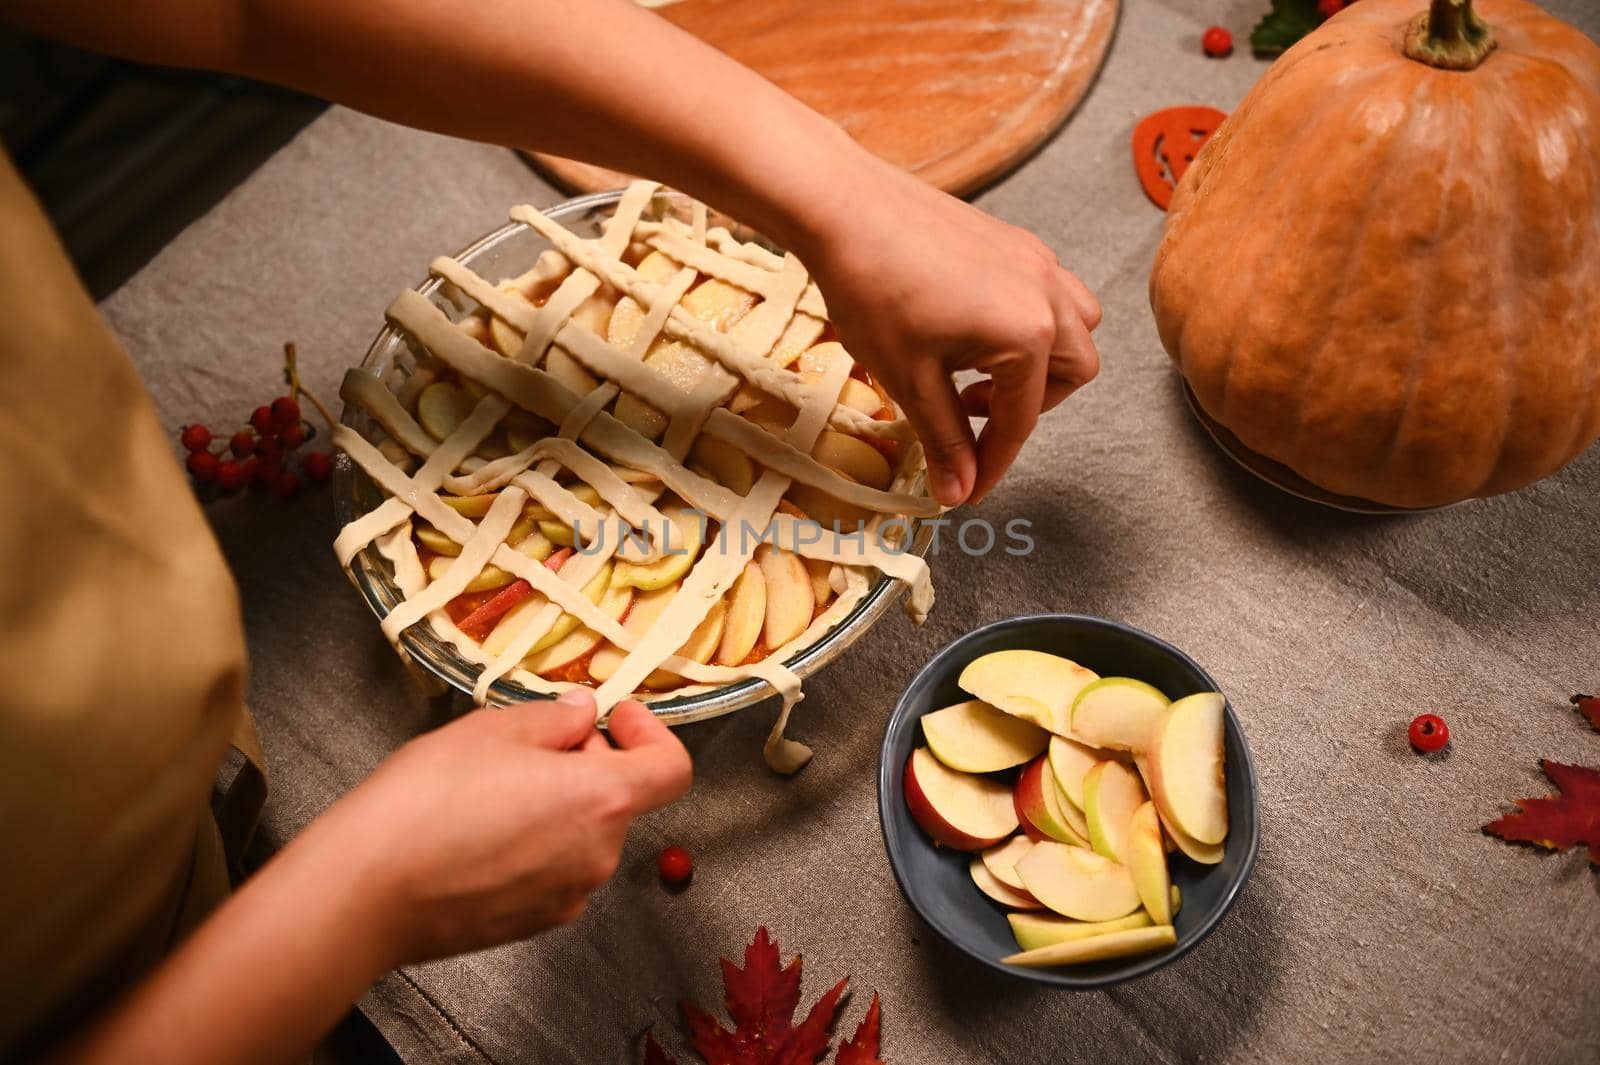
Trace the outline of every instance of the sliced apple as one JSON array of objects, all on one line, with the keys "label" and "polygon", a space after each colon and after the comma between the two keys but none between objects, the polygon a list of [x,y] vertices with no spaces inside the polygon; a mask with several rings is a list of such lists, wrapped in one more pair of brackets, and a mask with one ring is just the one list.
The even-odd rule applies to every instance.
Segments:
[{"label": "sliced apple", "polygon": [[877,390],[865,382],[852,377],[846,380],[839,395],[839,403],[869,415],[876,415],[883,409],[884,403]]},{"label": "sliced apple", "polygon": [[[503,356],[509,359],[515,357],[520,350],[524,339],[523,332],[513,327],[501,318],[495,317],[490,320],[489,331],[493,347]],[[517,296],[527,302],[519,293],[508,291],[509,295]],[[504,285],[501,290],[507,290]],[[529,302],[528,307],[534,306]]]},{"label": "sliced apple", "polygon": [[[524,666],[536,673],[548,673],[565,667],[589,654],[604,642],[603,636],[589,628],[579,626],[552,645],[524,660]],[[601,611],[614,620],[622,618],[627,613],[635,595],[634,588],[612,584],[606,588],[598,605]]]},{"label": "sliced apple", "polygon": [[841,362],[850,363],[854,361],[840,342],[834,341],[824,341],[808,348],[800,354],[797,366],[798,372],[824,374]]},{"label": "sliced apple", "polygon": [[1105,921],[1125,916],[1140,907],[1140,899],[1129,872],[1125,867],[1089,850],[1059,843],[1045,842],[1038,844],[1017,862],[1016,868],[1026,890],[1050,909],[1064,916],[1085,921]]},{"label": "sliced apple", "polygon": [[[677,653],[683,657],[702,664],[708,663],[718,647],[727,615],[727,600],[718,600]],[[670,688],[682,683],[683,678],[665,669],[656,669],[645,680],[642,686],[654,690]]]},{"label": "sliced apple", "polygon": [[1032,842],[1044,842],[1052,838],[1037,827],[1033,825],[1026,815],[1020,803],[1017,792],[1013,788],[1013,797],[1014,809],[1018,818],[1021,832]]},{"label": "sliced apple", "polygon": [[984,655],[965,666],[958,681],[961,688],[999,708],[1058,734],[1072,738],[1070,709],[1078,691],[1099,677],[1095,673],[1066,658],[1033,650],[1009,649]]},{"label": "sliced apple", "polygon": [[481,518],[486,515],[498,496],[497,492],[466,496],[459,496],[444,494],[438,496],[441,502],[466,518]]},{"label": "sliced apple", "polygon": [[720,331],[726,331],[749,312],[755,306],[756,298],[752,293],[716,278],[708,278],[689,290],[680,304],[702,321]]},{"label": "sliced apple", "polygon": [[650,563],[617,561],[613,582],[647,591],[669,587],[683,578],[694,565],[703,543],[704,526],[700,515],[684,506],[667,507],[663,512],[673,527],[667,534],[666,554]]},{"label": "sliced apple", "polygon": [[[547,633],[535,643],[530,652],[530,656],[535,656],[541,651],[558,643],[579,626],[579,620],[571,614],[563,613]],[[593,603],[599,604],[609,585],[611,565],[607,563],[582,589],[582,593]],[[566,564],[573,564],[580,556],[574,555],[569,556]]]},{"label": "sliced apple", "polygon": [[995,902],[1014,910],[1034,910],[1043,909],[1042,903],[1025,891],[1016,890],[999,881],[989,870],[981,858],[974,858],[969,865],[969,874],[981,892]]},{"label": "sliced apple", "polygon": [[571,391],[580,396],[584,396],[598,387],[599,381],[574,357],[562,348],[553,345],[547,350],[542,366],[544,370]]},{"label": "sliced apple", "polygon": [[521,452],[556,432],[553,426],[529,412],[518,409],[508,413],[501,423],[501,427],[505,434],[508,447],[514,452]]},{"label": "sliced apple", "polygon": [[887,490],[892,479],[892,471],[882,452],[857,437],[825,428],[821,433],[811,452],[813,458],[823,465],[829,467],[853,480],[879,490]]},{"label": "sliced apple", "polygon": [[1052,770],[1058,785],[1071,803],[1079,809],[1083,809],[1084,801],[1082,782],[1089,769],[1103,758],[1102,754],[1082,743],[1060,736],[1051,736],[1048,753]]},{"label": "sliced apple", "polygon": [[998,844],[1017,830],[1018,825],[1009,789],[991,779],[951,770],[938,761],[926,747],[918,747],[907,762],[904,787],[906,802],[913,817],[936,843],[962,851],[979,851]]},{"label": "sliced apple", "polygon": [[[661,589],[640,592],[634,597],[623,627],[626,631],[637,636],[646,634],[677,593],[677,585]],[[607,643],[595,651],[587,667],[592,679],[603,682],[611,677],[620,666],[627,653],[613,644]]]},{"label": "sliced apple", "polygon": [[[639,304],[630,297],[621,297],[611,311],[604,336],[612,346],[627,351],[633,344],[644,321],[645,313]],[[661,283],[670,279],[680,267],[677,263],[658,251],[651,251],[635,269],[641,279]]]},{"label": "sliced apple", "polygon": [[645,315],[639,304],[630,297],[622,297],[613,309],[609,319],[606,338],[610,345],[625,352],[631,348],[643,323]]},{"label": "sliced apple", "polygon": [[1150,746],[1155,730],[1170,702],[1159,690],[1144,682],[1124,677],[1108,677],[1090,683],[1079,692],[1072,706],[1072,730],[1084,742],[1093,746],[1115,750],[1142,752]]},{"label": "sliced apple", "polygon": [[[814,382],[820,380],[837,360],[850,360],[850,356],[838,342],[830,341],[812,346],[800,355],[797,366],[798,373],[808,381]],[[870,415],[879,413],[883,406],[883,402],[877,391],[864,381],[851,377],[846,379],[839,396],[839,403]]]},{"label": "sliced apple", "polygon": [[587,298],[572,315],[572,322],[602,338],[608,336],[608,324],[616,302],[603,291]]},{"label": "sliced apple", "polygon": [[1063,805],[1069,805],[1061,796],[1050,771],[1047,758],[1041,755],[1026,766],[1016,781],[1014,788],[1014,806],[1020,818],[1050,839],[1087,848],[1086,829],[1080,833],[1064,815]]},{"label": "sliced apple", "polygon": [[1141,911],[1111,921],[1095,922],[1078,921],[1052,914],[1038,913],[1016,913],[1007,916],[1018,946],[1025,951],[1110,933],[1151,926],[1152,922],[1148,914]]},{"label": "sliced apple", "polygon": [[[463,590],[465,594],[475,593],[500,588],[512,583],[516,579],[512,574],[494,565],[490,564],[485,566],[469,580]],[[452,557],[440,555],[430,560],[428,571],[430,580],[436,581],[442,579],[456,560]]]},{"label": "sliced apple", "polygon": [[1199,864],[1208,865],[1220,864],[1225,855],[1225,843],[1206,844],[1194,839],[1163,818],[1162,826],[1170,840],[1177,850]]},{"label": "sliced apple", "polygon": [[417,400],[417,419],[423,429],[437,440],[442,441],[451,435],[469,416],[475,404],[474,400],[460,387],[449,382],[435,382],[421,392]]},{"label": "sliced apple", "polygon": [[513,639],[529,622],[532,616],[548,604],[548,600],[542,595],[536,593],[513,607],[499,622],[482,642],[484,653],[492,658],[497,658],[512,643]]},{"label": "sliced apple", "polygon": [[765,578],[759,565],[751,560],[737,579],[729,595],[729,606],[717,653],[717,662],[723,665],[737,665],[743,663],[755,647],[765,623],[766,613],[766,594]]},{"label": "sliced apple", "polygon": [[1087,962],[1149,953],[1176,945],[1176,935],[1172,926],[1156,925],[1077,939],[1012,955],[1001,960],[1008,964],[1029,967],[1046,967]]},{"label": "sliced apple", "polygon": [[419,522],[414,527],[414,535],[420,544],[436,554],[451,557],[459,556],[463,546],[430,524]]},{"label": "sliced apple", "polygon": [[1114,861],[1126,863],[1125,847],[1130,823],[1134,813],[1146,800],[1146,794],[1137,772],[1119,761],[1107,759],[1099,762],[1085,775],[1083,785],[1085,804],[1084,809],[1091,847],[1097,852]]},{"label": "sliced apple", "polygon": [[1084,846],[1088,846],[1088,830],[1086,818],[1083,812],[1070,801],[1047,760],[1042,773],[1046,801],[1058,821],[1070,828],[1074,834],[1084,840]]},{"label": "sliced apple", "polygon": [[740,495],[746,495],[754,485],[756,473],[754,464],[744,452],[718,439],[702,435],[696,440],[689,454],[690,461],[703,467],[711,474],[711,479]]},{"label": "sliced apple", "polygon": [[658,250],[651,250],[641,261],[635,269],[639,277],[644,280],[660,283],[667,281],[681,268],[681,264]]},{"label": "sliced apple", "polygon": [[[482,642],[485,653],[492,657],[498,657],[511,643],[514,637],[520,633],[530,621],[532,615],[546,606],[548,602],[543,595],[535,593],[515,605],[508,613],[504,615]],[[543,564],[553,571],[558,572],[572,553],[569,548],[545,557]]]},{"label": "sliced apple", "polygon": [[1224,775],[1224,697],[1219,693],[1205,692],[1178,699],[1168,708],[1157,729],[1146,758],[1151,793],[1166,822],[1201,844],[1222,844],[1228,828],[1227,798]]},{"label": "sliced apple", "polygon": [[1015,891],[1025,892],[1025,888],[1015,869],[1016,862],[1033,848],[1034,842],[1025,835],[1016,835],[995,847],[989,848],[982,852],[981,859],[996,880]]},{"label": "sliced apple", "polygon": [[792,552],[763,543],[756,551],[755,560],[762,570],[766,592],[764,638],[766,647],[775,650],[782,647],[801,634],[811,622],[815,606],[815,599],[809,576],[799,557]]},{"label": "sliced apple", "polygon": [[776,397],[760,393],[757,401],[740,412],[743,417],[776,436],[783,436],[798,416],[798,411],[794,406]]},{"label": "sliced apple", "polygon": [[811,485],[795,482],[786,493],[787,500],[826,530],[849,534],[861,529],[872,517],[872,512],[835,498],[824,490]]},{"label": "sliced apple", "polygon": [[475,314],[463,319],[457,323],[458,328],[466,335],[481,344],[488,346],[490,342],[489,325],[482,315]]},{"label": "sliced apple", "polygon": [[570,547],[575,546],[575,539],[573,529],[562,521],[554,519],[540,520],[537,524],[539,533],[559,546]]},{"label": "sliced apple", "polygon": [[[1200,864],[1211,865],[1219,864],[1225,855],[1224,844],[1204,844],[1192,838],[1172,824],[1162,812],[1158,802],[1156,808],[1163,834],[1165,848],[1168,853],[1178,851]],[[1145,756],[1137,756],[1134,762],[1154,803],[1154,790],[1151,784],[1151,773]]]},{"label": "sliced apple", "polygon": [[803,313],[797,313],[791,320],[769,356],[770,360],[778,365],[787,367],[793,362],[806,350],[814,344],[826,327],[824,321]]},{"label": "sliced apple", "polygon": [[834,563],[825,560],[806,557],[804,561],[812,584],[814,598],[818,606],[824,605],[833,597],[833,589],[831,583],[831,575]]},{"label": "sliced apple", "polygon": [[[642,361],[687,394],[712,364],[710,359],[688,344],[670,340],[656,341]],[[647,438],[653,440],[661,436],[668,423],[668,416],[632,394],[625,393],[617,399],[613,412],[614,416]]]},{"label": "sliced apple", "polygon": [[[543,562],[553,554],[556,545],[539,531],[536,524],[532,524],[531,530],[517,537],[508,537],[507,543],[519,553],[535,561]],[[514,526],[513,532],[517,532]]]},{"label": "sliced apple", "polygon": [[983,701],[973,699],[932,712],[920,718],[922,730],[930,748],[939,759],[952,768],[971,773],[997,772],[1023,763],[1039,755],[1048,743],[1050,734],[1037,726],[996,709]]},{"label": "sliced apple", "polygon": [[1126,839],[1123,847],[1124,857],[1141,900],[1152,921],[1157,924],[1171,924],[1173,919],[1172,888],[1158,815],[1152,802],[1146,801],[1139,806],[1130,820]]}]

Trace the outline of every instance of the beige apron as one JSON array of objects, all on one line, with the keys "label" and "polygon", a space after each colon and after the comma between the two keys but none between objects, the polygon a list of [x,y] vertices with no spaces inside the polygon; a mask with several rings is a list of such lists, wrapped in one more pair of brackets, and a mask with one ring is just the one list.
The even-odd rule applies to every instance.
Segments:
[{"label": "beige apron", "polygon": [[131,362],[100,319],[43,215],[4,154],[0,152],[0,990],[0,1059],[66,1034],[155,963],[229,888],[219,823],[241,847],[264,795],[264,782],[249,764],[213,819],[206,807],[221,757],[232,741],[261,764],[243,704],[245,659],[236,588]]}]

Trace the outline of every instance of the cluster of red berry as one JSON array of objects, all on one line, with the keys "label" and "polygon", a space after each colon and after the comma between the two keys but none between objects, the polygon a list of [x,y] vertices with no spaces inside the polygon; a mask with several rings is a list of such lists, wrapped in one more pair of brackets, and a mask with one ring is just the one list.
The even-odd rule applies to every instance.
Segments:
[{"label": "cluster of red berry", "polygon": [[[1213,26],[1205,30],[1201,39],[1202,49],[1207,56],[1214,58],[1224,58],[1233,52],[1233,36],[1225,27]],[[1330,19],[1355,0],[1316,0],[1317,15],[1323,20]]]},{"label": "cluster of red berry", "polygon": [[[179,439],[188,453],[186,467],[198,486],[212,486],[229,495],[253,484],[285,499],[295,497],[302,485],[302,476],[316,484],[330,480],[333,460],[328,452],[310,451],[298,455],[298,450],[315,435],[315,429],[303,420],[298,395],[304,391],[298,383],[293,344],[288,344],[286,349],[286,372],[291,392],[253,410],[248,424],[223,442],[203,423],[183,426]],[[309,393],[305,393],[326,419],[327,411]],[[293,467],[297,459],[299,472]]]}]

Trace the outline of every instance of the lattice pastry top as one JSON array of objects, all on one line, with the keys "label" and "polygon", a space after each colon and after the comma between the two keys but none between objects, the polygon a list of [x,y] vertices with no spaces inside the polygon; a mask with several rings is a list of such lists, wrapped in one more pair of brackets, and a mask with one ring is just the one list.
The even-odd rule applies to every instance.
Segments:
[{"label": "lattice pastry top", "polygon": [[414,290],[399,295],[387,315],[411,340],[419,366],[392,387],[364,370],[349,371],[341,395],[377,423],[373,441],[342,425],[332,439],[388,496],[382,504],[344,527],[334,545],[343,566],[371,545],[392,565],[403,600],[382,622],[396,648],[405,629],[423,622],[481,668],[474,692],[480,703],[501,677],[549,694],[578,683],[594,687],[602,716],[621,698],[660,699],[761,677],[783,697],[783,710],[766,748],[774,768],[793,772],[811,752],[781,735],[800,682],[783,664],[839,623],[869,590],[874,571],[911,585],[907,611],[920,622],[933,595],[924,561],[903,549],[909,519],[939,512],[925,493],[922,452],[896,407],[832,338],[824,302],[800,262],[708,225],[704,205],[669,196],[647,182],[630,186],[598,238],[582,239],[529,206],[510,211],[553,245],[525,275],[493,285],[450,257],[431,264],[465,312],[456,319]]}]

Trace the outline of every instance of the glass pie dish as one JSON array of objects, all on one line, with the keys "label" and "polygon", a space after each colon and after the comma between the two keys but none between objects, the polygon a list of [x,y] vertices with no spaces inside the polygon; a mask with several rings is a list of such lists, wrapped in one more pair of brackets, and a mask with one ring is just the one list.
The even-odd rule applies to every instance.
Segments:
[{"label": "glass pie dish", "polygon": [[[471,417],[471,403],[502,397],[502,391],[485,387],[464,370],[459,379],[449,376],[456,363],[441,358],[420,337],[431,328],[433,340],[446,339],[453,352],[460,345],[459,337],[443,337],[437,330],[451,325],[462,334],[470,334],[482,349],[465,353],[482,363],[485,351],[503,357],[489,362],[515,362],[516,347],[530,333],[540,333],[536,315],[548,305],[558,302],[563,284],[571,279],[569,275],[594,269],[601,294],[609,292],[612,302],[605,314],[609,319],[620,303],[637,294],[636,316],[645,319],[640,328],[657,330],[636,346],[647,349],[633,357],[648,365],[672,369],[666,362],[656,362],[657,344],[665,343],[672,328],[680,331],[674,335],[693,348],[699,342],[686,339],[700,327],[679,313],[681,305],[670,306],[662,293],[675,290],[674,300],[685,300],[695,290],[716,281],[730,291],[715,271],[725,268],[736,274],[761,265],[771,275],[758,278],[764,285],[779,274],[780,269],[799,273],[804,298],[791,292],[787,320],[791,327],[804,316],[800,311],[820,308],[820,299],[793,258],[783,259],[770,245],[729,223],[709,228],[706,210],[687,198],[651,188],[607,192],[568,201],[544,212],[519,207],[512,215],[522,217],[482,237],[449,259],[436,260],[429,279],[399,299],[390,309],[390,320],[377,335],[358,370],[351,371],[342,390],[345,406],[334,442],[339,446],[334,476],[335,517],[343,531],[339,546],[342,562],[345,562],[348,574],[379,621],[391,620],[385,628],[401,655],[427,674],[468,695],[475,695],[479,702],[498,706],[551,695],[555,676],[560,683],[583,683],[596,687],[601,679],[569,670],[550,676],[512,667],[486,684],[482,675],[491,656],[483,653],[493,633],[463,641],[462,631],[450,622],[469,623],[473,616],[434,610],[419,618],[395,619],[393,615],[405,606],[408,596],[401,584],[410,582],[413,597],[417,594],[416,564],[408,556],[416,556],[430,584],[445,582],[452,559],[430,551],[436,540],[445,551],[453,548],[459,554],[463,547],[451,544],[423,520],[420,512],[409,511],[399,528],[413,533],[398,557],[394,545],[403,535],[398,531],[386,540],[370,535],[374,515],[386,505],[397,513],[396,485],[402,492],[411,482],[398,479],[407,477],[421,459],[424,471],[416,471],[420,479],[428,464],[429,450],[413,442],[409,456],[402,442],[411,436],[442,450],[450,431],[465,431],[464,420]],[[894,483],[875,488],[858,484],[844,472],[838,476],[851,481],[857,494],[892,498],[905,509],[873,513],[873,522],[861,537],[876,537],[872,557],[885,562],[884,547],[899,560],[890,567],[898,576],[874,568],[866,580],[860,575],[870,567],[836,560],[833,568],[833,596],[822,586],[810,622],[796,640],[778,645],[787,653],[770,652],[776,670],[726,680],[694,683],[681,676],[659,689],[631,692],[649,704],[653,711],[671,725],[711,718],[751,705],[778,693],[785,698],[785,711],[797,697],[798,682],[834,659],[887,611],[901,596],[908,581],[914,586],[907,613],[920,620],[932,601],[923,559],[931,529],[924,523],[938,508],[926,496],[920,467],[920,450],[913,437],[901,435],[893,447],[881,447],[879,450],[894,457]],[[583,450],[572,445],[590,443],[582,424],[569,425],[564,420],[556,432],[555,420],[546,420],[544,429],[523,427],[523,436],[513,436],[513,431],[496,426],[493,439],[500,442],[491,450],[489,440],[468,456],[475,467],[450,464],[446,482],[480,483],[494,471],[496,463],[516,469],[518,456],[534,454],[541,446],[566,457],[563,463],[581,470],[594,470],[590,476],[599,478],[594,487],[573,481],[569,467],[553,474],[555,479],[567,479],[560,488],[576,493],[571,498],[595,505],[594,513],[612,521],[622,516],[620,508],[607,508],[620,492],[630,495],[635,488],[646,501],[660,497],[678,499],[658,475],[630,467],[624,461],[609,466],[613,478],[589,454],[568,454]],[[651,455],[671,446],[678,413],[668,418],[637,400],[629,411],[623,410],[634,397],[628,385],[630,366],[619,380],[603,373],[591,374],[589,399],[604,400],[603,403],[574,403],[568,418],[597,418],[634,428],[644,436],[666,434]],[[747,374],[742,380],[707,359],[706,377],[721,373],[730,393],[739,390],[730,402],[737,403],[741,395],[748,406],[735,420],[729,418],[723,401],[712,403],[687,437],[698,455],[699,435],[715,413],[724,436],[741,441],[750,433],[744,426],[745,414],[755,417],[765,401]],[[659,565],[673,550],[675,532],[664,520],[657,539],[645,523],[636,523],[641,534],[633,548],[638,557],[628,555],[629,543],[614,549],[617,561],[605,563],[608,589],[622,583],[619,575],[624,567],[633,567],[629,572],[644,573],[647,563]],[[431,443],[417,433],[418,426],[429,426],[419,396],[442,383],[455,383],[456,391],[449,394],[463,393],[461,413],[453,415],[446,431],[435,432]],[[551,272],[551,282],[540,290],[531,281],[526,289],[526,308],[512,307],[506,314],[526,314],[523,332],[512,332],[508,338],[491,334],[508,327],[490,306],[552,262],[564,264],[564,272]],[[674,290],[665,268],[655,274],[661,291],[640,280],[636,270],[649,270],[640,257],[659,252],[663,241],[689,259],[703,255],[712,267],[697,271],[671,260],[682,283]],[[541,555],[521,548],[528,557],[552,564],[566,553],[565,565],[576,564],[578,556],[568,551],[582,552],[592,537],[574,525],[565,533],[575,544],[564,551],[555,545],[564,541],[560,520],[537,522],[536,537],[544,534],[556,538]],[[588,248],[608,246],[601,239],[612,216],[629,211],[627,250],[609,262],[584,260]],[[780,386],[793,388],[797,397],[805,392],[795,382],[804,375],[813,386],[839,389],[841,380],[856,393],[870,396],[859,383],[867,379],[858,368],[851,368],[849,379],[839,369],[824,387],[820,370],[807,374],[781,370]],[[728,522],[715,521],[709,526],[703,513],[698,543],[689,553],[695,568],[711,556],[712,545],[723,546],[723,538],[707,530],[733,527],[731,513],[721,515]],[[826,425],[864,424],[860,415],[844,409],[849,390],[829,393],[830,398],[816,410],[831,408]],[[758,458],[751,465],[758,480],[754,488],[746,481],[729,485],[713,480],[711,488],[727,488],[733,494],[718,497],[743,502],[773,470]],[[546,352],[560,354],[575,365],[595,356],[586,339],[576,360],[566,350],[571,335],[551,330]],[[626,656],[634,652],[593,634],[573,616],[553,609],[557,605],[540,600],[563,620],[570,620],[570,629],[592,634],[601,648]],[[875,418],[884,424],[867,426],[888,436],[888,425],[903,426],[903,420],[885,395],[883,410]],[[495,493],[446,499],[441,487],[437,499],[450,503],[458,515],[468,513],[463,498],[482,500],[482,511],[492,504]],[[557,518],[529,496],[517,527],[529,526],[533,517]],[[753,445],[772,448],[770,458],[797,462],[801,451],[757,439]],[[496,491],[515,492],[515,485],[532,484],[515,476],[489,478],[489,486]],[[757,657],[752,664],[735,663],[733,667],[701,669],[701,675],[722,678],[731,668],[756,668],[762,665]],[[512,394],[516,389],[506,388],[504,406],[511,408],[509,418],[526,415]],[[807,354],[827,346],[827,336],[821,328],[807,346]],[[374,411],[408,408],[407,425],[394,425],[400,414],[376,415]],[[738,313],[752,316],[772,298],[764,295]],[[633,603],[652,593],[647,582],[634,582]],[[698,393],[693,388],[704,381],[677,379],[690,401]],[[784,519],[776,512],[761,520],[761,526],[774,529]],[[703,463],[692,463],[689,455],[676,455],[680,463],[689,463],[689,467],[710,476]],[[724,337],[738,317],[716,322],[715,329]],[[612,619],[624,624],[635,607],[624,606]],[[806,516],[788,504],[788,495],[778,505],[780,512]],[[739,352],[716,357],[739,369]],[[562,318],[559,329],[567,329],[580,320],[580,314]],[[675,523],[678,511],[670,511],[664,502],[661,513]],[[596,335],[617,344],[615,329],[608,338],[602,325]],[[783,436],[783,427],[769,428],[759,435]],[[508,541],[500,543],[495,558],[504,561]],[[491,519],[482,513],[473,513],[480,529]],[[352,530],[366,526],[366,532],[345,544]],[[782,341],[770,353],[781,366]],[[663,304],[661,315],[644,314],[654,308],[653,300]],[[808,487],[804,481],[784,481],[778,492],[790,485]],[[574,399],[585,394],[575,384],[571,393],[562,393]],[[536,588],[542,574],[518,570],[534,580]],[[632,637],[642,643],[649,638],[646,629]],[[699,241],[699,250],[683,246],[683,240]],[[557,464],[548,460],[538,468],[554,470]],[[798,403],[789,410],[799,410],[803,421],[806,407]],[[459,539],[474,530],[457,522],[465,532],[456,534]],[[607,409],[615,418],[595,414],[594,410]],[[608,358],[618,358],[617,351],[598,352]],[[608,453],[595,452],[603,461],[616,457]],[[394,619],[408,622],[392,632]],[[612,399],[593,394],[607,388]],[[687,643],[674,661],[683,662]],[[531,653],[521,663],[525,666],[536,659]],[[419,390],[423,372],[430,383]],[[775,554],[782,550],[776,546],[761,549]],[[521,465],[526,476],[532,460]],[[751,265],[730,262],[729,255]],[[678,453],[689,447],[680,439]],[[443,364],[444,378],[434,377]],[[482,559],[474,555],[474,566],[482,565]],[[527,563],[512,558],[506,565]],[[753,560],[742,563],[746,568],[757,565]],[[667,672],[656,668],[650,677]],[[517,368],[524,379],[530,371]],[[492,564],[483,566],[483,571],[495,570]],[[556,250],[559,242],[568,257]],[[603,600],[590,596],[597,607]],[[825,428],[823,434],[841,436]],[[721,610],[721,599],[711,605]],[[724,591],[731,603],[733,591]],[[797,545],[794,554],[806,553]],[[800,425],[793,426],[792,432],[801,432]],[[388,488],[379,486],[386,476]],[[559,552],[550,558],[550,547]],[[752,371],[758,380],[762,370]],[[794,361],[795,366],[805,366],[803,361]],[[581,368],[596,369],[585,362]],[[378,457],[378,447],[387,460]],[[839,575],[849,571],[849,580]],[[651,423],[653,413],[659,425]]]}]

